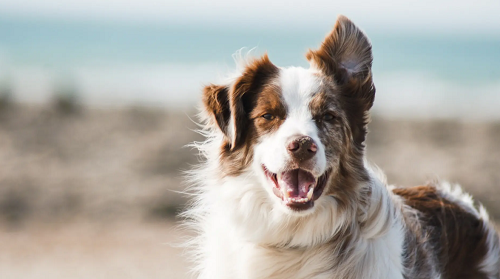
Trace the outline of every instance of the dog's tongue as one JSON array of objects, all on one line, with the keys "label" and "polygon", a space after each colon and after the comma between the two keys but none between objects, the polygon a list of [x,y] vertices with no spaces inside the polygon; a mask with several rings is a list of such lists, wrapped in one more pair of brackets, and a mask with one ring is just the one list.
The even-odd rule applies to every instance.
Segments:
[{"label": "dog's tongue", "polygon": [[309,199],[308,194],[310,188],[315,186],[316,180],[312,174],[306,171],[299,169],[289,171],[285,172],[278,176],[278,183],[282,192],[283,192],[285,198],[298,199]]}]

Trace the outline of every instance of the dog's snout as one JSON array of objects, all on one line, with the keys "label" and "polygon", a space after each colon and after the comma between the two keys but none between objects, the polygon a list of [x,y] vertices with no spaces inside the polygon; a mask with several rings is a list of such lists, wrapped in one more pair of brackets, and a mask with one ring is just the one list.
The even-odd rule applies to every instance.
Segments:
[{"label": "dog's snout", "polygon": [[316,154],[317,150],[317,145],[311,137],[305,136],[297,136],[290,139],[287,144],[287,151],[291,154],[293,158],[299,161],[305,161],[312,158]]}]

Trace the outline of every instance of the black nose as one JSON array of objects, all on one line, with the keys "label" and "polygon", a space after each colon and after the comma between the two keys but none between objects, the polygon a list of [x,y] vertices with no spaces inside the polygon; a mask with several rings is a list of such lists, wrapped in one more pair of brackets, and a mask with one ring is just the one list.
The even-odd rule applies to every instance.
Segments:
[{"label": "black nose", "polygon": [[293,136],[288,142],[286,146],[288,151],[294,159],[300,162],[308,160],[312,158],[316,154],[317,150],[317,146],[312,138],[307,136]]}]

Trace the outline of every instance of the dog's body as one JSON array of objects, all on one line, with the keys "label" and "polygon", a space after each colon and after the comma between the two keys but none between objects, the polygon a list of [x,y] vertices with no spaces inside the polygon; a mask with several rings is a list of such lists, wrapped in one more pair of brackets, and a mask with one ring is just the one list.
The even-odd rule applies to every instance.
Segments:
[{"label": "dog's body", "polygon": [[199,233],[191,242],[196,275],[200,278],[392,278],[500,278],[500,250],[498,237],[484,209],[475,207],[471,198],[458,188],[446,184],[404,188],[392,188],[365,163],[364,146],[369,110],[373,103],[375,92],[371,72],[372,56],[370,43],[364,34],[347,18],[340,16],[333,30],[326,38],[319,50],[307,52],[310,68],[279,68],[273,65],[266,56],[248,63],[237,76],[226,84],[207,86],[203,95],[206,142],[196,144],[206,160],[192,175],[196,197],[190,210],[186,212],[190,225]]}]

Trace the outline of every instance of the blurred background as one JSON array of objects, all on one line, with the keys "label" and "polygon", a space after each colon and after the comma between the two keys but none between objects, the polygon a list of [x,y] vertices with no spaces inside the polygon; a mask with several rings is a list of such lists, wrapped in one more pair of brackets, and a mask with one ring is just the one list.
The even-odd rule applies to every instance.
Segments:
[{"label": "blurred background", "polygon": [[405,186],[422,184],[437,177],[459,183],[489,208],[493,218],[500,218],[500,19],[500,1],[474,1],[327,1],[239,1],[73,0],[0,0],[0,278],[188,278],[181,249],[174,247],[186,233],[176,230],[177,214],[184,206],[182,172],[197,162],[196,151],[183,147],[191,141],[201,139],[193,130],[196,126],[193,121],[203,85],[219,80],[235,67],[231,55],[244,46],[259,54],[267,51],[272,61],[279,66],[307,66],[304,54],[308,48],[316,48],[331,29],[338,14],[346,15],[365,31],[372,40],[375,60],[373,70],[377,93],[368,140],[368,159],[386,172],[390,183]]}]

